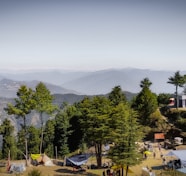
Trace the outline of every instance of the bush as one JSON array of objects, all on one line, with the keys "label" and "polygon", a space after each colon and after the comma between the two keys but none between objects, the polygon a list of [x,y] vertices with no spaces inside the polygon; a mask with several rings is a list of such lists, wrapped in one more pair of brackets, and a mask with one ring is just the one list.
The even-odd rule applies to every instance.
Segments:
[{"label": "bush", "polygon": [[41,173],[42,172],[36,169],[34,169],[28,173],[28,176],[42,176]]}]

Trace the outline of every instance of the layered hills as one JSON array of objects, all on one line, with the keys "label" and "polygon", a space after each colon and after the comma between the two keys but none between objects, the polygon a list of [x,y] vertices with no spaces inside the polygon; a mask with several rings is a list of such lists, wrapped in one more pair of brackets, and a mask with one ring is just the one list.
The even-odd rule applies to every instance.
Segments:
[{"label": "layered hills", "polygon": [[[116,86],[120,85],[126,96],[128,100],[129,100],[140,91],[140,81],[147,77],[152,83],[151,90],[155,93],[175,93],[175,87],[167,83],[169,77],[174,76],[175,71],[160,71],[146,70],[130,68],[124,69],[113,69],[103,70],[92,72],[81,72],[53,70],[37,71],[31,71],[27,72],[23,71],[17,72],[0,72],[0,125],[5,118],[9,118],[12,122],[17,130],[19,129],[21,122],[17,120],[14,116],[9,116],[4,110],[8,102],[14,102],[14,98],[17,98],[16,94],[18,90],[21,85],[26,85],[31,88],[34,89],[39,82],[43,82],[54,96],[54,103],[60,106],[64,102],[71,104],[82,100],[86,96],[101,95],[105,96]],[[27,123],[36,126],[40,126],[39,115],[34,111],[31,115]],[[46,115],[45,120],[51,117],[47,116]],[[182,74],[186,74],[186,72],[179,72]]]},{"label": "layered hills", "polygon": [[[5,95],[3,96],[10,97],[14,94],[7,91],[14,88],[17,89],[20,84],[25,84],[33,88],[40,80],[45,83],[52,93],[65,94],[70,93],[80,95],[89,95],[106,94],[110,92],[114,86],[120,85],[123,91],[127,91],[133,93],[138,93],[140,90],[140,81],[147,77],[152,82],[151,89],[154,93],[175,93],[175,87],[167,83],[169,77],[174,76],[174,73],[178,70],[172,71],[162,71],[142,69],[130,68],[123,69],[111,69],[96,71],[75,71],[53,70],[26,71],[12,72],[0,72],[0,96]],[[11,85],[7,82],[10,80],[19,82],[10,83],[13,85]],[[186,74],[186,71],[180,73],[182,74]]]}]

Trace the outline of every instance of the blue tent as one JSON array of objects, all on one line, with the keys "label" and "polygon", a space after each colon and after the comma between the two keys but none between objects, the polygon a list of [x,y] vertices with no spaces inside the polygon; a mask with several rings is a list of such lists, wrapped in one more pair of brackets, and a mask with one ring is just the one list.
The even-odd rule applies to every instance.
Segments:
[{"label": "blue tent", "polygon": [[76,166],[80,166],[86,163],[91,155],[89,154],[79,154],[81,155],[77,155],[67,158],[66,159],[66,165],[69,166],[67,165],[74,166],[72,165]]}]

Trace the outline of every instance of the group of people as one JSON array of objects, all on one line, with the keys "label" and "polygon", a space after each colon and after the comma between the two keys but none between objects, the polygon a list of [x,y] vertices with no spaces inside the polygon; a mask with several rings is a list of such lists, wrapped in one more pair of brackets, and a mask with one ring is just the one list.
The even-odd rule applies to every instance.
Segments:
[{"label": "group of people", "polygon": [[181,163],[180,159],[176,160],[172,160],[167,163],[168,168],[171,169],[177,169],[181,168]]}]

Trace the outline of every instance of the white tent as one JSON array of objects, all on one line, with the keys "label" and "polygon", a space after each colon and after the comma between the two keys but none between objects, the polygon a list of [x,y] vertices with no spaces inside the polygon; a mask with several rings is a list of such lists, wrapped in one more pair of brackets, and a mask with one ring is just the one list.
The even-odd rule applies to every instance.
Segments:
[{"label": "white tent", "polygon": [[181,163],[183,167],[186,167],[186,150],[173,150],[171,151],[164,156],[174,156],[181,160]]},{"label": "white tent", "polygon": [[179,169],[176,170],[183,173],[186,173],[186,168],[181,168]]}]

